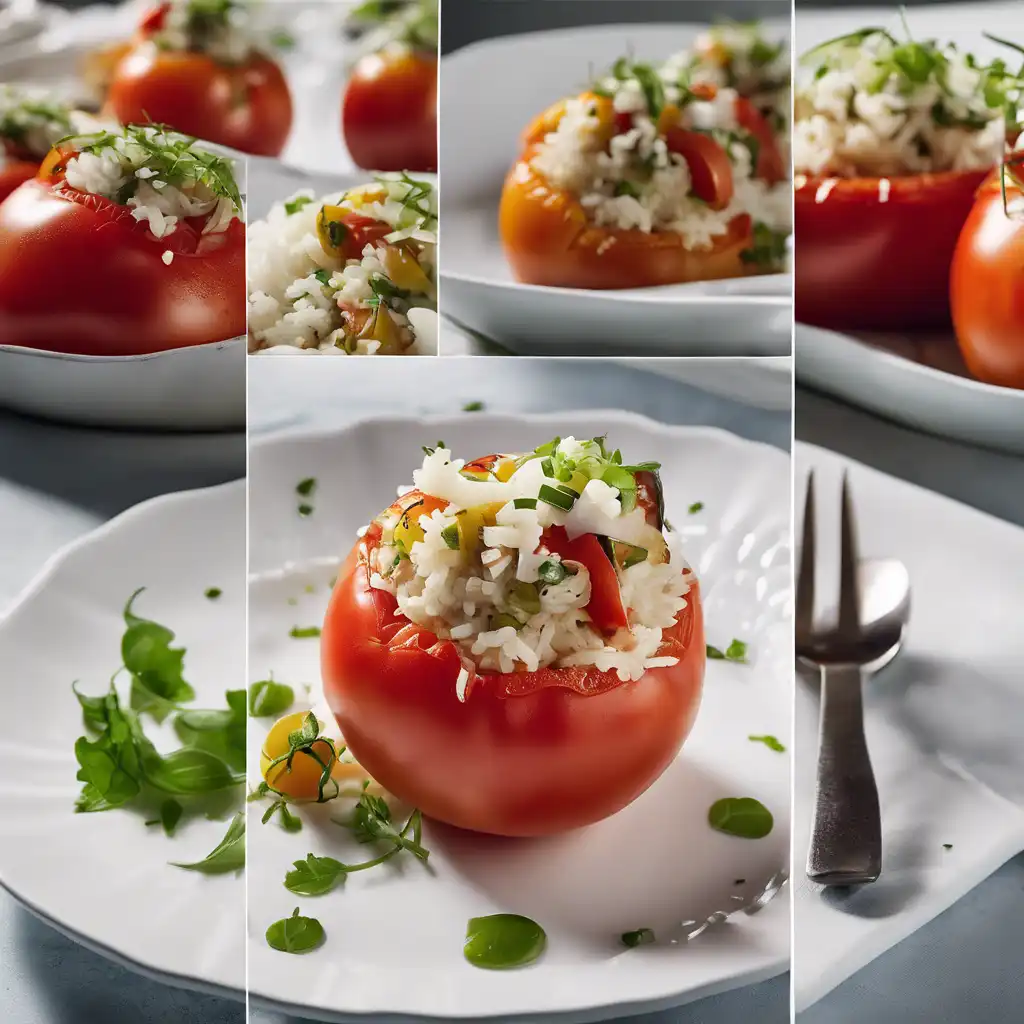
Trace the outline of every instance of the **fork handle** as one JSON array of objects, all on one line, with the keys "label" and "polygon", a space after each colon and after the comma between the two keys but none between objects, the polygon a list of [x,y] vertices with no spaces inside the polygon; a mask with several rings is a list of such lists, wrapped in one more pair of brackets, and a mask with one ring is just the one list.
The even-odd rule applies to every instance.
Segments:
[{"label": "fork handle", "polygon": [[807,865],[807,876],[814,882],[828,886],[861,884],[876,881],[881,869],[881,827],[878,794],[864,733],[861,669],[855,666],[821,667],[821,695],[820,740],[815,807]]}]

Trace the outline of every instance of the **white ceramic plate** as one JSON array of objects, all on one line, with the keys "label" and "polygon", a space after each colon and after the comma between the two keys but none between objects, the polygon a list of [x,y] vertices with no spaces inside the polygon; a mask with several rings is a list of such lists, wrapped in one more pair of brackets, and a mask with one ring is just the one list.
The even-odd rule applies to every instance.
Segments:
[{"label": "white ceramic plate", "polygon": [[[516,157],[520,133],[540,109],[584,86],[596,68],[607,66],[628,50],[643,58],[661,59],[687,46],[702,27],[688,23],[577,28],[493,39],[473,44],[443,58],[441,101],[445,129],[441,156],[444,239],[440,253],[444,307],[455,319],[484,335],[521,352],[552,355],[787,355],[791,348],[791,275],[619,291],[593,291],[532,286],[515,283],[503,253],[497,231],[498,202],[504,177]],[[789,24],[767,20],[766,29],[779,37],[788,36]]]},{"label": "white ceramic plate", "polygon": [[825,391],[891,419],[944,437],[1024,454],[1024,392],[985,384],[957,371],[956,341],[951,337],[915,342],[897,337],[869,342],[799,323],[795,327],[797,377],[801,382]]},{"label": "white ceramic plate", "polygon": [[[711,663],[699,722],[678,761],[644,796],[612,819],[581,832],[539,841],[489,840],[426,825],[432,873],[408,864],[402,870],[351,876],[343,890],[318,899],[297,899],[281,885],[291,862],[310,852],[355,855],[340,830],[310,827],[295,835],[259,823],[260,806],[249,805],[249,977],[253,1001],[319,1019],[517,1019],[536,1013],[588,1020],[678,1003],[770,976],[787,968],[789,916],[786,891],[754,917],[740,913],[688,943],[624,952],[617,937],[642,919],[656,930],[743,906],[788,862],[789,759],[746,737],[771,732],[788,745],[792,673],[789,577],[789,459],[784,453],[708,429],[666,427],[632,414],[594,411],[577,414],[369,420],[338,431],[273,438],[250,448],[250,677],[318,683],[318,642],[289,638],[290,628],[321,622],[336,564],[352,545],[356,529],[383,508],[421,460],[420,443],[443,436],[459,455],[532,447],[558,433],[590,436],[606,432],[628,457],[661,460],[670,518],[686,532],[686,551],[702,582],[710,643],[722,645],[737,636],[751,641],[753,666]],[[479,972],[464,961],[461,951],[467,918],[505,909],[536,918],[548,931],[549,947],[541,963],[520,972]],[[717,796],[755,794],[776,812],[776,828],[766,840],[754,842],[723,836],[707,828],[707,809]],[[329,937],[322,949],[303,957],[287,957],[267,947],[263,932],[297,905],[322,921]],[[295,484],[309,475],[318,478],[313,515],[297,516]],[[266,722],[250,727],[250,767],[254,775]],[[688,517],[687,506],[704,500],[705,511]]]},{"label": "white ceramic plate", "polygon": [[[76,815],[73,805],[82,785],[76,781],[75,739],[83,734],[81,713],[70,686],[77,679],[83,693],[102,694],[119,662],[123,604],[137,587],[146,586],[134,609],[171,627],[186,650],[185,670],[197,693],[196,706],[223,707],[225,689],[242,686],[244,662],[245,487],[241,482],[163,497],[135,507],[55,556],[0,624],[0,647],[7,712],[0,723],[0,804],[0,884],[34,913],[76,940],[127,965],[171,983],[238,996],[244,985],[244,879],[230,875],[207,876],[169,866],[169,860],[200,860],[222,839],[226,822],[198,820],[183,824],[174,839],[143,825],[142,816],[128,810]],[[204,590],[215,585],[224,590],[218,602],[205,599]]]},{"label": "white ceramic plate", "polygon": [[1024,530],[821,449],[799,443],[796,452],[796,501],[801,510],[807,470],[815,468],[819,557],[838,561],[839,496],[842,471],[850,472],[862,557],[894,557],[907,564],[912,584],[912,608],[905,648],[892,665],[865,685],[866,735],[880,794],[883,835],[883,865],[880,880],[849,895],[828,894],[805,878],[803,867],[809,840],[817,749],[817,694],[808,682],[798,681],[796,706],[795,943],[793,969],[797,1012],[806,1008],[860,968],[936,916],[1024,847],[1024,753],[1020,741],[1020,724],[1024,719],[1024,634],[1020,629],[1024,576],[1006,569],[1024,564]]}]

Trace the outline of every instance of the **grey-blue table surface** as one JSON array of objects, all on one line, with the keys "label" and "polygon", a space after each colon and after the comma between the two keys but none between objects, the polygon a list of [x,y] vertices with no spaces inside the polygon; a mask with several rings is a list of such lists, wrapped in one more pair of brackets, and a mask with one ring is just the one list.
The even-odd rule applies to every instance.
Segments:
[{"label": "grey-blue table surface", "polygon": [[[244,472],[244,440],[240,435],[154,436],[77,429],[0,413],[0,573],[0,615],[12,603],[49,556],[76,537],[148,496],[235,479]],[[804,1024],[839,1024],[870,1019],[882,1024],[904,1022],[1017,1021],[1024,996],[1020,966],[1008,966],[1007,952],[1024,948],[1024,859],[1015,859],[940,917],[844,984],[801,1017]],[[240,1024],[245,1014],[241,1004],[177,990],[135,975],[73,943],[37,920],[0,890],[0,1019],[11,1024]],[[417,401],[413,408],[437,412],[455,411],[465,400],[480,399],[495,411],[622,407],[668,422],[711,424],[786,448],[790,431],[788,414],[752,408],[638,370],[609,364],[509,362],[468,361],[460,378],[444,365],[416,363]],[[801,389],[798,393],[797,437],[837,450],[1024,526],[1024,462],[917,434]],[[266,379],[250,381],[253,436],[305,422],[339,422],[398,408],[399,396],[350,391],[287,400]],[[788,1019],[788,975],[673,1010],[629,1018],[621,1024],[781,1024]],[[254,1010],[251,1024],[305,1024],[298,1019]]]}]

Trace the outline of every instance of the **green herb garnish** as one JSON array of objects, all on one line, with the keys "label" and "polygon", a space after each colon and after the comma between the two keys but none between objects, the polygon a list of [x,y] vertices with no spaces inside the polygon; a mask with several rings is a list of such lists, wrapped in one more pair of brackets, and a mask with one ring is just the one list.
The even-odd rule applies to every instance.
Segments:
[{"label": "green herb garnish", "polygon": [[475,401],[471,401],[465,404],[462,409],[463,412],[475,412],[484,410],[486,404],[482,401],[476,400]]},{"label": "green herb garnish", "polygon": [[508,969],[524,966],[537,960],[544,951],[546,944],[546,935],[542,927],[527,917],[514,914],[496,914],[471,919],[467,925],[464,953],[466,960],[474,966],[486,969]]},{"label": "green herb garnish", "polygon": [[776,752],[785,752],[786,748],[777,738],[771,735],[749,735],[748,740],[752,742],[760,742],[770,749]]},{"label": "green herb garnish", "polygon": [[284,208],[287,216],[292,216],[314,201],[312,197],[304,195],[298,195],[294,199],[284,202]]},{"label": "green herb garnish", "polygon": [[321,634],[321,628],[316,626],[303,627],[295,626],[289,632],[290,638],[318,638]]},{"label": "green herb garnish", "polygon": [[713,829],[734,836],[750,839],[758,839],[767,836],[772,830],[774,822],[771,812],[756,799],[748,797],[718,799],[711,807],[708,814],[708,822]]},{"label": "green herb garnish", "polygon": [[206,874],[221,874],[242,869],[245,865],[245,811],[238,811],[232,819],[223,840],[202,860],[191,864],[181,863],[173,865],[187,870],[191,870]]},{"label": "green herb garnish", "polygon": [[222,596],[222,592],[221,588],[215,587],[210,587],[204,593],[205,597],[210,600],[215,600]]},{"label": "green herb garnish", "polygon": [[656,940],[655,933],[650,928],[642,928],[637,930],[623,933],[621,936],[621,942],[629,948],[635,948],[642,945],[653,944]]},{"label": "green herb garnish", "polygon": [[295,954],[305,954],[315,949],[323,943],[325,936],[324,928],[319,921],[313,918],[301,916],[297,906],[291,916],[273,923],[267,928],[266,939],[269,946],[280,951]]},{"label": "green herb garnish", "polygon": [[699,501],[692,504],[688,507],[688,513],[692,515],[698,513],[704,509],[704,503]]},{"label": "green herb garnish", "polygon": [[291,686],[269,679],[250,684],[248,696],[248,706],[249,714],[253,717],[279,717],[294,701],[294,692]]}]

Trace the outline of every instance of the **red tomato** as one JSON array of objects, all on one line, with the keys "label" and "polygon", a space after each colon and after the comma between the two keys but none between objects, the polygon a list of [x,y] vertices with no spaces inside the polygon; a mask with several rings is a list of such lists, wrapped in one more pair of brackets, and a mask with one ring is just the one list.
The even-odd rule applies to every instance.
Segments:
[{"label": "red tomato", "polygon": [[224,65],[201,53],[159,50],[152,41],[142,40],[117,64],[107,96],[106,112],[123,124],[152,123],[165,124],[177,131],[255,155],[277,156],[283,149],[292,124],[292,105],[289,90],[280,68],[271,59],[255,53],[244,64]]},{"label": "red tomato", "polygon": [[689,168],[693,193],[715,210],[725,209],[733,197],[734,187],[731,162],[727,153],[715,140],[706,134],[674,126],[666,128],[665,136],[667,148],[683,157]]},{"label": "red tomato", "polygon": [[877,179],[798,179],[795,198],[795,286],[796,318],[803,322],[836,328],[899,329],[949,324],[949,271],[958,235],[971,208],[974,193],[988,171],[981,170]]},{"label": "red tomato", "polygon": [[692,281],[740,277],[753,271],[740,255],[752,246],[752,221],[746,214],[732,219],[727,232],[715,239],[710,250],[687,250],[680,235],[669,232],[646,232],[593,226],[578,199],[565,190],[554,188],[527,164],[531,154],[529,149],[506,177],[499,210],[499,229],[506,255],[517,279],[530,284],[590,289],[635,288]]},{"label": "red tomato", "polygon": [[786,178],[786,168],[776,140],[775,132],[768,121],[749,99],[738,96],[735,107],[737,121],[741,127],[754,136],[758,143],[758,156],[754,175],[771,186]]},{"label": "red tomato", "polygon": [[379,220],[356,213],[345,213],[341,219],[345,227],[345,232],[341,247],[341,255],[346,259],[361,259],[365,245],[374,245],[394,230],[393,226]]},{"label": "red tomato", "polygon": [[0,202],[20,185],[34,177],[39,169],[39,161],[10,159],[0,166]]},{"label": "red tomato", "polygon": [[[8,344],[86,355],[131,355],[214,342],[245,334],[246,327],[245,230],[237,219],[222,233],[202,237],[197,226],[185,221],[165,239],[156,239],[145,225],[134,220],[128,207],[70,188],[53,165],[60,160],[51,153],[36,179],[25,183],[0,204],[0,338]],[[174,254],[169,266],[161,258],[169,250]]]},{"label": "red tomato", "polygon": [[[985,382],[1024,390],[1024,220],[1020,213],[1008,217],[1003,201],[1000,173],[996,171],[981,187],[974,207],[961,233],[952,264],[950,295],[956,335],[967,366],[974,376]],[[1013,183],[1008,173],[1006,191],[1008,204],[1024,199],[1024,187]],[[1018,180],[1024,179],[1024,156],[1014,158],[1010,165]]]},{"label": "red tomato", "polygon": [[416,51],[395,54],[377,53],[364,56],[356,64],[343,96],[342,128],[347,147],[354,162],[361,168],[384,171],[435,171],[437,167],[437,60],[435,55]]},{"label": "red tomato", "polygon": [[629,624],[622,602],[621,591],[615,569],[596,536],[587,533],[570,540],[564,528],[556,526],[545,529],[541,543],[551,552],[558,555],[563,559],[578,562],[586,568],[590,576],[591,596],[586,608],[596,628],[606,634],[612,634],[621,628],[627,628]]},{"label": "red tomato", "polygon": [[462,666],[456,646],[397,616],[394,596],[370,586],[367,559],[380,541],[380,527],[375,524],[357,544],[343,566],[328,609],[322,633],[321,664],[326,696],[354,756],[382,786],[426,815],[463,828],[510,836],[542,835],[588,825],[619,811],[647,789],[673,760],[691,728],[698,709],[705,666],[705,650],[701,606],[696,584],[674,626],[664,631],[661,654],[679,657],[677,665],[649,670],[638,681],[622,683],[615,673],[579,668],[475,676],[460,703],[455,685]]}]

